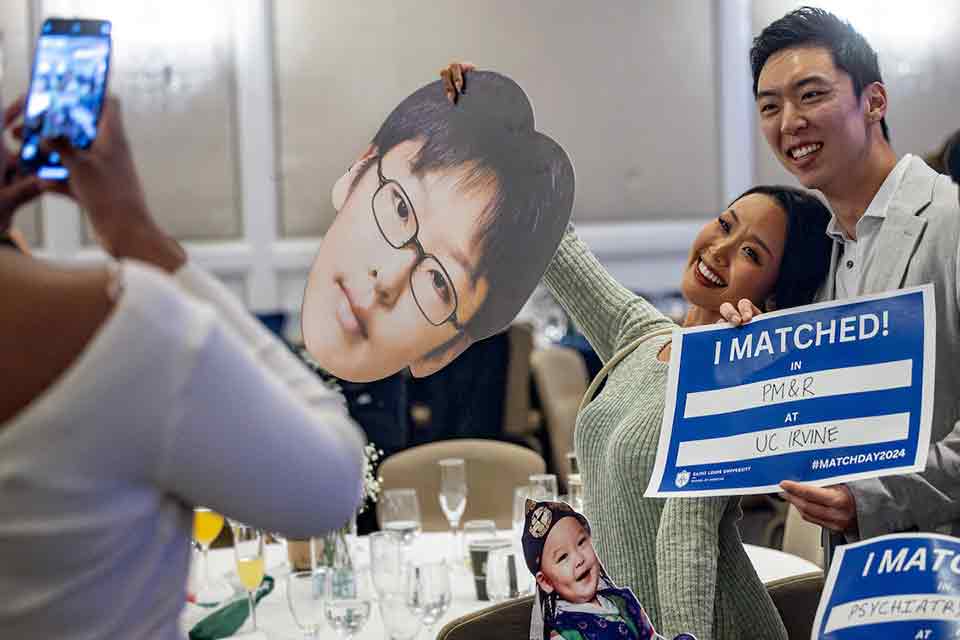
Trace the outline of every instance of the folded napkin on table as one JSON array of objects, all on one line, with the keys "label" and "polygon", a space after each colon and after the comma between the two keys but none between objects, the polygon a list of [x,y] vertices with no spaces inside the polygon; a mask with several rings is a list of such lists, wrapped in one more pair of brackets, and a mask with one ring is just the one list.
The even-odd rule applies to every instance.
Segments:
[{"label": "folded napkin on table", "polygon": [[[190,640],[216,640],[232,636],[244,623],[249,614],[248,598],[244,597],[233,602],[215,611],[197,623],[189,632]],[[257,603],[272,591],[274,586],[274,578],[267,574],[258,588],[255,599]]]}]

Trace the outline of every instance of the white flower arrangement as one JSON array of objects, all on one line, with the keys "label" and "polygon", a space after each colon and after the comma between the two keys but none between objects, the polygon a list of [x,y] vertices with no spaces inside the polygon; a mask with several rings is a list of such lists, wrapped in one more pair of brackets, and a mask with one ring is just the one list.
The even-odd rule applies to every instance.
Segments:
[{"label": "white flower arrangement", "polygon": [[383,480],[381,476],[375,474],[374,470],[376,463],[383,455],[383,450],[379,449],[372,443],[367,443],[364,448],[363,485],[363,499],[358,510],[358,514],[366,511],[368,503],[376,503],[380,493]]}]

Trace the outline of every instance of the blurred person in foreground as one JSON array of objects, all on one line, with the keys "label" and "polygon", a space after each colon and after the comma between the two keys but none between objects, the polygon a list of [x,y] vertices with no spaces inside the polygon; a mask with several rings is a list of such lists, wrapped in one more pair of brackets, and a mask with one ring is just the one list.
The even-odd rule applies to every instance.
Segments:
[{"label": "blurred person in foreground", "polygon": [[122,124],[119,103],[111,97],[105,105],[97,141],[85,152],[54,142],[72,176],[67,185],[43,186],[74,198],[87,215],[111,261],[106,267],[74,268],[35,259],[11,250],[0,250],[0,377],[4,382],[0,398],[0,594],[0,629],[12,638],[182,638],[178,620],[185,603],[194,505],[203,505],[259,528],[304,538],[339,527],[353,514],[361,494],[362,440],[339,395],[327,389],[218,282],[190,261],[181,246],[156,225],[145,199]]}]

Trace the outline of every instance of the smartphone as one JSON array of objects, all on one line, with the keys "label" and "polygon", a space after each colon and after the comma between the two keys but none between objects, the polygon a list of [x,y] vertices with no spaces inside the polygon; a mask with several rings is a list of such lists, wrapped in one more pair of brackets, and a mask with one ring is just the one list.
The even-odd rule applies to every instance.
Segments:
[{"label": "smartphone", "polygon": [[67,19],[51,18],[44,21],[38,40],[24,116],[24,133],[19,162],[23,170],[49,180],[64,180],[68,178],[68,170],[62,165],[57,152],[45,153],[41,146],[41,140],[66,136],[74,147],[84,149],[90,146],[95,138],[105,96],[112,47],[110,22],[105,20]]}]

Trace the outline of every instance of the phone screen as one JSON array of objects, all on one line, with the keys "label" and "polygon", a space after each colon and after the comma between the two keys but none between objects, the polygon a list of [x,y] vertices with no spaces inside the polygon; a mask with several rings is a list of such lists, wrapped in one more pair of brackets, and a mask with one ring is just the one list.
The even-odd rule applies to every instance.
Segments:
[{"label": "phone screen", "polygon": [[68,178],[68,172],[56,152],[45,153],[40,146],[43,139],[65,137],[77,148],[88,148],[95,138],[105,95],[111,48],[111,24],[107,21],[93,20],[48,19],[43,24],[37,45],[30,87],[24,114],[24,138],[20,156],[21,166],[44,179],[61,180]]}]

